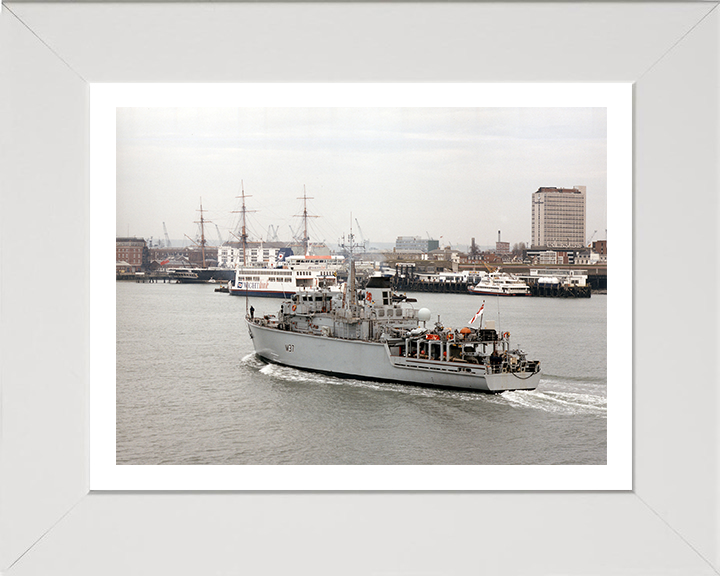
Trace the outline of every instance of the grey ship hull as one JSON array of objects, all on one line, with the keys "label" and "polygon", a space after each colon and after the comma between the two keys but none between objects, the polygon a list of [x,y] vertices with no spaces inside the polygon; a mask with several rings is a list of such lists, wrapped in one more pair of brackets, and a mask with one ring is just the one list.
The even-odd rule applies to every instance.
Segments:
[{"label": "grey ship hull", "polygon": [[541,372],[520,375],[511,373],[486,373],[486,366],[462,363],[434,361],[417,358],[391,355],[388,347],[384,343],[345,339],[279,330],[274,327],[263,326],[247,321],[248,328],[257,355],[265,361],[295,368],[343,377],[398,383],[492,392],[500,392],[510,390],[531,390],[538,387]]}]

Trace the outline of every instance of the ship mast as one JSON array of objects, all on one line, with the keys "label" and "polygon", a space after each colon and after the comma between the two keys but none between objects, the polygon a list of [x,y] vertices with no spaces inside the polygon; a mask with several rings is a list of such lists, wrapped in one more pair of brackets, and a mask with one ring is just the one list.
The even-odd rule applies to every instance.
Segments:
[{"label": "ship mast", "polygon": [[[355,274],[355,263],[353,257],[353,249],[362,247],[362,245],[354,242],[354,235],[352,229],[352,215],[351,213],[350,232],[346,242],[345,236],[343,236],[342,241],[338,243],[339,247],[347,251],[348,255],[349,268],[348,273],[348,291],[350,294],[350,298],[349,305],[354,306],[357,302],[356,297],[357,297],[355,285],[356,281]],[[345,300],[343,298],[343,305],[345,304]]]},{"label": "ship mast", "polygon": [[[241,195],[237,197],[242,199],[242,206],[240,212],[242,216],[241,240],[243,253],[243,267],[247,266],[247,240],[248,236],[247,231],[247,223],[246,216],[248,212],[256,212],[256,210],[247,210],[246,208],[245,199],[251,196],[246,196],[244,190],[244,183],[241,179]],[[248,314],[249,303],[247,291],[247,283],[245,283],[245,296],[246,318]],[[238,211],[232,211],[232,213],[238,213]],[[236,279],[237,277],[237,266],[236,268]]]},{"label": "ship mast", "polygon": [[202,198],[200,198],[200,210],[199,208],[200,216],[200,220],[195,222],[200,225],[201,238],[201,242],[200,244],[201,248],[202,260],[202,268],[206,268],[205,248],[206,242],[204,232],[204,224],[212,222],[204,220],[203,213],[204,211],[202,207]]},{"label": "ship mast", "polygon": [[232,213],[236,213],[240,212],[242,215],[241,241],[243,250],[243,266],[247,266],[246,252],[247,254],[247,229],[246,214],[249,212],[257,212],[254,210],[247,210],[246,208],[245,199],[252,196],[246,196],[244,192],[244,185],[241,179],[241,196],[235,198],[242,198],[242,207],[240,211],[232,211]]},{"label": "ship mast", "polygon": [[303,187],[303,197],[298,197],[298,199],[302,199],[304,201],[303,208],[303,215],[296,215],[296,217],[301,217],[303,220],[304,235],[302,241],[303,243],[304,255],[308,256],[309,242],[307,219],[310,218],[316,218],[319,216],[313,215],[308,215],[307,210],[307,199],[315,199],[312,197],[307,197],[306,194],[305,184]]}]

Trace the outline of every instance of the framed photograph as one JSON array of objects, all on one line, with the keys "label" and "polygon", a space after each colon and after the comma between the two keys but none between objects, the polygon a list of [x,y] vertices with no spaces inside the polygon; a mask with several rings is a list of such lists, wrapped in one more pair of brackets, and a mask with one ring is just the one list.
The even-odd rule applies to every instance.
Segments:
[{"label": "framed photograph", "polygon": [[[669,262],[686,270],[712,268],[717,182],[717,111],[717,12],[713,3],[534,5],[319,4],[133,5],[9,3],[0,12],[1,72],[8,95],[1,106],[3,195],[2,233],[3,449],[2,571],[36,575],[48,569],[76,574],[129,570],[238,573],[242,571],[388,573],[574,573],[715,574],[720,566],[717,526],[718,477],[712,465],[718,454],[716,382],[709,356],[717,345],[714,290],[701,290],[681,300],[674,284],[662,280]],[[577,106],[561,96],[575,94],[584,106],[608,109],[608,237],[616,224],[618,267],[609,281],[608,298],[618,297],[619,307],[608,304],[608,456],[606,464],[509,466],[415,465],[358,466],[290,465],[206,466],[117,464],[115,403],[101,384],[114,369],[114,308],[107,317],[95,313],[114,307],[114,276],[108,286],[104,254],[112,251],[113,235],[97,233],[115,224],[116,150],[101,151],[101,141],[117,144],[118,107],[225,105],[218,82],[238,107],[402,107],[421,88],[415,107]],[[379,543],[362,561],[349,563],[353,546],[372,530]],[[632,132],[633,168],[632,189],[626,172],[614,180],[613,157],[628,157]],[[270,538],[293,542],[294,558],[283,559],[271,552]],[[620,95],[619,103],[593,100],[600,93]],[[529,554],[514,553],[520,535]],[[362,39],[346,33],[364,29]]]},{"label": "framed photograph", "polygon": [[[143,273],[117,284],[113,268],[113,223],[120,236],[153,216],[144,206],[161,206],[172,229],[179,229],[188,215],[172,215],[171,205],[186,205],[195,218],[196,190],[205,188],[197,246],[212,256],[203,239],[212,235],[263,238],[265,251],[273,245],[265,236],[271,217],[283,219],[283,208],[305,215],[308,205],[324,206],[329,218],[308,223],[301,233],[315,242],[293,248],[306,254],[332,251],[317,235],[341,238],[353,231],[336,225],[359,216],[378,241],[382,230],[437,229],[445,250],[475,233],[481,246],[495,237],[495,222],[505,222],[506,237],[530,235],[530,202],[542,187],[529,187],[549,173],[590,180],[589,185],[562,190],[580,202],[581,233],[575,245],[586,252],[585,216],[622,245],[631,244],[631,85],[292,84],[120,86],[91,86],[91,259],[108,263],[91,271],[91,383],[91,489],[472,490],[631,489],[631,358],[621,340],[607,342],[606,331],[626,331],[631,309],[631,291],[555,300],[484,297],[481,304],[473,294],[429,297],[415,292],[417,304],[370,304],[357,314],[383,314],[369,331],[402,330],[406,337],[428,321],[395,318],[432,305],[449,328],[464,323],[508,334],[515,316],[519,339],[546,341],[548,383],[525,386],[532,373],[498,365],[497,374],[507,373],[507,392],[498,396],[466,392],[475,382],[463,376],[420,388],[401,384],[409,365],[385,375],[385,346],[377,359],[368,361],[378,373],[346,369],[373,337],[339,335],[335,346],[346,345],[312,373],[293,370],[295,359],[307,345],[311,363],[321,361],[327,341],[316,339],[312,326],[287,361],[264,365],[251,346],[257,342],[242,329],[248,300],[259,317],[275,318],[278,300],[254,292],[245,298],[224,298],[217,317],[189,302],[164,311],[193,280],[144,305],[137,300],[173,281],[174,270],[161,286]],[[250,177],[239,192],[233,177],[224,204],[230,206],[239,193],[242,206],[226,212],[246,215],[228,228],[221,211],[207,211],[224,199],[211,191],[222,165],[242,165]],[[277,383],[293,396],[303,389],[308,399],[291,412],[265,411],[261,393],[240,401],[239,390],[259,386],[284,396]],[[355,285],[362,286],[362,272],[380,279],[394,251],[377,249],[355,256]],[[390,424],[383,414],[406,410],[429,394],[427,409],[447,413],[419,427],[425,410]],[[426,371],[426,338],[455,338],[456,330],[444,327],[422,336],[414,355],[393,349],[397,359],[411,357]],[[219,428],[193,421],[193,414],[212,414],[225,402],[238,403],[231,421]],[[317,190],[295,202],[276,190],[292,189],[293,173],[308,174]],[[179,402],[185,385],[191,397],[203,379],[209,383],[201,397],[214,400],[205,407],[190,399],[180,413],[153,405]],[[479,357],[460,357],[460,345],[447,345],[453,365],[439,358],[432,369],[453,374]],[[626,253],[609,269],[631,283],[631,253]],[[369,392],[387,398],[411,394],[394,407],[360,399]],[[314,396],[312,383],[336,392],[331,406]],[[156,322],[141,321],[153,314],[177,340],[155,333]],[[205,324],[214,326],[204,338],[185,342],[180,334],[199,334]],[[331,319],[339,332],[337,314],[317,312],[312,323]],[[195,275],[228,273],[221,267],[200,267]],[[487,300],[487,316],[469,324],[472,315]],[[430,285],[447,277],[434,272],[420,276]],[[458,412],[477,424],[458,429]],[[272,215],[244,211],[246,201]],[[471,347],[472,337],[456,332],[464,348]],[[227,365],[227,373],[212,376],[212,365]],[[248,263],[249,286],[254,274],[264,274]],[[373,410],[353,416],[368,401]],[[499,351],[509,337],[490,345]],[[177,180],[182,166],[195,166]],[[266,183],[260,191],[250,174]],[[180,318],[177,328],[162,319]],[[266,433],[252,441],[256,428]],[[160,384],[167,377],[167,398]],[[182,423],[175,431],[168,419]],[[617,399],[608,410],[607,396]],[[276,333],[287,340],[288,329]]]}]

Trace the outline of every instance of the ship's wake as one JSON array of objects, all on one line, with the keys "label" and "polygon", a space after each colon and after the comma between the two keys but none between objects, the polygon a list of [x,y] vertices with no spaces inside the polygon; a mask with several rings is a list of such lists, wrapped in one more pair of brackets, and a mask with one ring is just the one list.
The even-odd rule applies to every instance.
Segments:
[{"label": "ship's wake", "polygon": [[438,396],[473,399],[479,395],[475,392],[414,386],[400,383],[379,382],[370,380],[363,380],[352,378],[342,378],[330,375],[307,371],[281,365],[265,363],[254,354],[250,354],[242,359],[241,364],[266,376],[280,381],[298,383],[349,386],[371,390],[375,390],[427,397]]},{"label": "ship's wake", "polygon": [[532,391],[515,391],[503,392],[496,397],[496,402],[503,402],[513,406],[540,410],[557,414],[575,415],[586,414],[607,417],[607,399],[604,395],[543,389],[542,384],[540,389]]},{"label": "ship's wake", "polygon": [[412,396],[435,397],[475,402],[485,402],[521,409],[533,409],[561,415],[580,415],[585,414],[607,417],[607,399],[604,393],[605,387],[603,382],[565,382],[559,378],[544,379],[536,391],[510,391],[497,394],[486,394],[477,392],[435,388],[352,379],[346,379],[264,362],[253,353],[246,356],[241,361],[241,365],[256,371],[270,378],[285,382],[350,386],[411,395]]}]

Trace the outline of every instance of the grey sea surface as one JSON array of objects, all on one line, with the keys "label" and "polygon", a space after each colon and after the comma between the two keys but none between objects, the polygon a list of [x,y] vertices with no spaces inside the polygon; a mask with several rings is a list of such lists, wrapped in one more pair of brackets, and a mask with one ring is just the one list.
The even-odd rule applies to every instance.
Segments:
[{"label": "grey sea surface", "polygon": [[[590,299],[504,298],[459,294],[408,293],[417,308],[426,307],[448,327],[464,327],[485,300],[485,320],[495,320],[499,330],[511,332],[511,343],[524,349],[531,359],[540,359],[543,375],[538,390],[487,394],[336,378],[263,363],[255,355],[244,321],[246,298],[215,292],[212,285],[117,282],[116,455],[117,464],[227,465],[290,464],[478,465],[533,464],[598,465],[607,462],[607,296],[595,293]],[[250,298],[257,314],[277,314],[281,300],[273,298]]]}]

